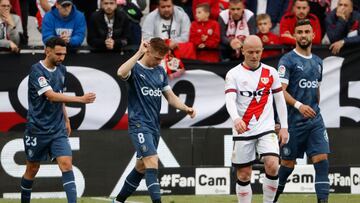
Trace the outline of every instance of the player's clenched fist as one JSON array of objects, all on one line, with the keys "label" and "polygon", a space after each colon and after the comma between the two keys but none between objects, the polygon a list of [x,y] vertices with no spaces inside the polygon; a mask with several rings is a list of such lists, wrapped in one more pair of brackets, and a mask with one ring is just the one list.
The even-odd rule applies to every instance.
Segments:
[{"label": "player's clenched fist", "polygon": [[247,127],[245,123],[242,119],[238,118],[236,120],[235,118],[234,124],[236,131],[240,134],[245,133],[243,132],[247,131]]},{"label": "player's clenched fist", "polygon": [[82,102],[85,103],[92,103],[94,102],[96,98],[96,94],[94,93],[88,93],[84,94],[81,98],[82,98]]},{"label": "player's clenched fist", "polygon": [[187,114],[192,118],[194,118],[196,116],[196,112],[193,108],[189,107],[186,111]]}]

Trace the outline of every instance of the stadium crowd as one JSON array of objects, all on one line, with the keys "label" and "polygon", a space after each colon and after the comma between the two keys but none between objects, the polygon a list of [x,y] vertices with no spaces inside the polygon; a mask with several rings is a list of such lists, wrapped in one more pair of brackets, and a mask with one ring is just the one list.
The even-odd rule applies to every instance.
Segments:
[{"label": "stadium crowd", "polygon": [[[147,40],[153,37],[160,37],[166,40],[171,50],[171,56],[184,59],[192,59],[213,62],[238,60],[243,57],[240,50],[246,37],[252,34],[257,34],[261,39],[264,45],[295,45],[294,32],[294,26],[299,19],[309,19],[315,30],[315,36],[313,44],[318,45],[324,44],[329,46],[333,54],[338,54],[342,47],[352,44],[360,43],[360,37],[358,36],[360,15],[358,8],[360,1],[356,0],[217,0],[91,0],[84,1],[72,0],[0,0],[0,50],[18,53],[22,48],[32,44],[28,36],[34,28],[28,25],[28,16],[36,16],[36,22],[35,31],[41,33],[43,45],[51,36],[58,36],[64,39],[70,49],[75,50],[80,47],[88,47],[92,51],[102,52],[107,51],[119,51],[126,47],[138,47],[142,39]],[[281,49],[270,49],[263,52],[263,57],[278,55]]]}]

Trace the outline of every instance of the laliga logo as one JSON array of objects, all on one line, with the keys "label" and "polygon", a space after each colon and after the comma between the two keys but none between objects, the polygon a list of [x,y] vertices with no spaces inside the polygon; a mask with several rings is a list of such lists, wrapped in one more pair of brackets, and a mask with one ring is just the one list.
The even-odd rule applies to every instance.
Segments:
[{"label": "laliga logo", "polygon": [[154,90],[149,88],[150,87],[145,87],[147,86],[143,87],[142,86],[141,91],[144,96],[150,95],[149,96],[161,97],[162,95],[162,93],[160,89],[159,88]]},{"label": "laliga logo", "polygon": [[299,87],[302,88],[318,88],[319,86],[319,84],[317,80],[313,81],[308,81],[305,79],[301,79],[299,82]]},{"label": "laliga logo", "polygon": [[[84,118],[81,124],[77,129],[99,129],[110,120],[119,107],[121,99],[121,90],[118,84],[111,76],[106,73],[96,69],[87,67],[75,66],[67,66],[67,71],[74,76],[78,80],[81,85],[82,89],[84,93],[91,92],[96,93],[96,99],[94,103],[86,105]],[[18,90],[18,97],[20,102],[24,108],[28,109],[28,91],[27,93],[28,85],[28,75],[20,84]],[[66,107],[67,112],[70,117],[77,115],[81,111],[81,107]],[[64,94],[75,96],[75,92],[64,92]],[[99,109],[101,109],[101,113],[99,113]]]}]

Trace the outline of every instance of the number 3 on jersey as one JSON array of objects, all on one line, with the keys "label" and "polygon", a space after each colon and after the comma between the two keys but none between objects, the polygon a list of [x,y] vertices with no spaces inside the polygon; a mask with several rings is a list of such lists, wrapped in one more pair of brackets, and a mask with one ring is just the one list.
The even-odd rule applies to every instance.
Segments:
[{"label": "number 3 on jersey", "polygon": [[143,144],[145,141],[144,134],[142,133],[138,133],[138,139],[140,144]]},{"label": "number 3 on jersey", "polygon": [[37,144],[37,138],[35,137],[25,136],[25,144],[28,146],[36,146]]}]

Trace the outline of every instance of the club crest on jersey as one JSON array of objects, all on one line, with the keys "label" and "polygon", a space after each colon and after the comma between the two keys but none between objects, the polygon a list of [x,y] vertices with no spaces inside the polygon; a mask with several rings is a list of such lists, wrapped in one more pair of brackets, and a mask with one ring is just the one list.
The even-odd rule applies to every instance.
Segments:
[{"label": "club crest on jersey", "polygon": [[34,155],[33,151],[30,149],[28,149],[28,155],[29,157],[33,157]]},{"label": "club crest on jersey", "polygon": [[48,85],[47,81],[45,77],[42,76],[38,78],[38,82],[40,86],[41,87],[49,86]]},{"label": "club crest on jersey", "polygon": [[285,66],[281,65],[280,65],[278,69],[278,73],[280,77],[284,77],[285,75],[286,70]]},{"label": "club crest on jersey", "polygon": [[164,82],[164,77],[161,73],[159,76],[161,82]]},{"label": "club crest on jersey", "polygon": [[260,79],[262,83],[266,85],[269,81],[269,78],[267,77],[261,77]]}]

